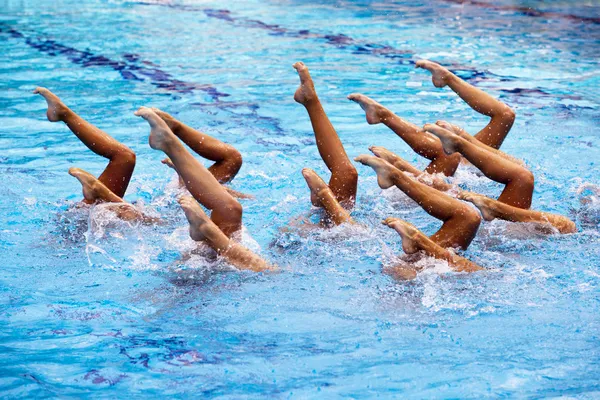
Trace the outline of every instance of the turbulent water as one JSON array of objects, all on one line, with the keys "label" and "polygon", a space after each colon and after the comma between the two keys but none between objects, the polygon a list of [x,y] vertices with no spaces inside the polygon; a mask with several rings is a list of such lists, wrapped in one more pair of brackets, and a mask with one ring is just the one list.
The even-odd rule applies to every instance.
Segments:
[{"label": "turbulent water", "polygon": [[[600,9],[595,3],[480,1],[385,2],[367,1],[87,1],[6,1],[0,16],[0,226],[0,389],[3,397],[258,397],[294,398],[375,397],[599,397],[600,201],[590,185],[599,185]],[[397,189],[379,190],[373,170],[359,165],[358,200],[353,216],[361,225],[323,230],[288,228],[290,221],[311,212],[309,194],[299,170],[309,166],[326,178],[330,175],[320,158],[306,111],[291,99],[299,79],[290,65],[301,59],[310,67],[321,99],[351,158],[367,152],[370,145],[383,145],[421,168],[427,164],[384,126],[368,126],[361,108],[345,99],[352,91],[367,94],[416,125],[446,119],[474,133],[488,122],[448,89],[434,89],[428,74],[413,67],[421,57],[439,61],[471,83],[506,102],[517,111],[517,120],[502,149],[524,161],[537,177],[533,208],[567,215],[578,223],[578,234],[547,236],[534,226],[496,221],[484,224],[465,256],[488,269],[472,275],[451,273],[446,264],[429,259],[420,262],[429,268],[411,282],[396,282],[381,271],[402,255],[400,237],[379,222],[390,215],[406,219],[430,235],[441,225]],[[148,148],[148,124],[132,114],[141,104],[162,108],[189,124],[237,147],[244,155],[244,165],[231,187],[257,198],[244,201],[242,243],[283,268],[279,274],[260,275],[238,271],[201,248],[187,260],[181,257],[195,248],[175,196],[179,193],[173,172],[160,163],[161,154]],[[118,221],[106,206],[78,207],[81,187],[66,171],[73,165],[99,175],[107,161],[91,153],[64,125],[46,122],[44,99],[30,93],[37,85],[53,89],[74,111],[135,150],[137,167],[125,198],[163,221],[152,227]],[[497,197],[502,187],[463,166],[452,180],[463,188]]]}]

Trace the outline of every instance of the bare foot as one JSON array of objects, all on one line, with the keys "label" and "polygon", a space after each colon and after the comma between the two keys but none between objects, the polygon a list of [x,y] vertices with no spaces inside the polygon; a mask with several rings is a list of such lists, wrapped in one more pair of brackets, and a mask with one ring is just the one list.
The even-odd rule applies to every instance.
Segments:
[{"label": "bare foot", "polygon": [[397,218],[389,217],[381,223],[397,231],[402,239],[402,246],[405,253],[410,254],[415,253],[420,250],[418,243],[418,236],[420,235],[420,231],[413,225],[407,222]]},{"label": "bare foot", "polygon": [[168,125],[171,130],[175,129],[179,123],[179,121],[175,118],[166,112],[163,111],[155,107],[151,107],[150,109],[155,113]]},{"label": "bare foot", "polygon": [[39,94],[44,97],[47,102],[48,107],[47,112],[47,117],[49,121],[54,122],[61,121],[69,110],[69,108],[54,94],[49,90],[45,88],[41,87],[37,87],[33,92],[35,94]]},{"label": "bare foot", "polygon": [[313,82],[307,67],[301,62],[296,62],[293,66],[299,74],[300,80],[300,86],[296,91],[294,95],[294,100],[299,103],[306,104],[311,101],[317,98],[317,96]]},{"label": "bare foot", "polygon": [[151,109],[147,107],[140,107],[133,115],[139,116],[147,120],[151,128],[149,139],[149,144],[152,149],[165,151],[168,147],[169,143],[176,139],[176,138],[166,123]]},{"label": "bare foot", "polygon": [[435,87],[441,88],[447,85],[447,81],[448,77],[452,75],[450,71],[438,64],[434,62],[426,60],[420,60],[416,62],[415,68],[422,68],[428,70],[432,75],[432,81]]},{"label": "bare foot", "polygon": [[365,111],[366,115],[367,122],[370,124],[377,124],[383,122],[394,114],[389,110],[377,102],[366,96],[358,93],[355,93],[348,95],[348,99],[359,104],[361,108]]},{"label": "bare foot", "polygon": [[94,176],[84,170],[73,167],[68,170],[69,174],[79,180],[82,186],[83,195],[87,202],[92,203],[97,201],[116,202],[124,202],[121,198],[116,195]]},{"label": "bare foot", "polygon": [[496,218],[496,214],[493,208],[491,199],[485,196],[471,192],[465,191],[461,191],[457,196],[459,199],[470,202],[476,206],[480,211],[483,217],[487,221],[491,221]]},{"label": "bare foot", "polygon": [[435,124],[449,131],[454,133],[459,136],[467,140],[474,139],[474,137],[472,136],[462,128],[454,124],[442,120],[438,120]]},{"label": "bare foot", "polygon": [[453,132],[441,127],[441,126],[434,124],[427,124],[422,128],[426,131],[438,137],[442,144],[444,151],[448,156],[456,152],[457,152],[458,140],[460,137]]},{"label": "bare foot", "polygon": [[393,166],[388,162],[380,158],[374,156],[368,155],[360,155],[354,159],[359,162],[374,169],[377,175],[379,185],[382,189],[386,189],[394,185],[392,178],[394,173],[401,173]]},{"label": "bare foot", "polygon": [[303,175],[306,181],[311,193],[311,203],[316,207],[322,207],[322,203],[320,199],[324,191],[332,191],[329,187],[316,172],[308,168],[304,168],[302,171],[302,175]]},{"label": "bare foot", "polygon": [[175,169],[175,167],[171,159],[170,158],[166,158],[162,160],[161,163],[169,167],[170,168]]},{"label": "bare foot", "polygon": [[193,198],[189,196],[183,196],[178,201],[184,212],[189,223],[189,230],[191,238],[196,241],[201,241],[206,238],[207,230],[210,230],[212,226],[216,227],[202,209],[197,201]]}]

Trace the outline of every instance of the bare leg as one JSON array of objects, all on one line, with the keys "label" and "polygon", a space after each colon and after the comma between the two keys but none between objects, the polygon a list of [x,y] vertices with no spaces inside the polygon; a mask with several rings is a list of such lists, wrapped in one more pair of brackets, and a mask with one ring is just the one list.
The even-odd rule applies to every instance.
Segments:
[{"label": "bare leg", "polygon": [[481,142],[460,127],[456,125],[442,120],[438,120],[436,124],[454,133],[473,144],[477,145],[507,160],[512,162],[523,166],[525,165],[523,161],[508,154],[498,149],[489,146]]},{"label": "bare leg", "polygon": [[403,249],[407,254],[411,254],[422,251],[429,256],[447,261],[450,266],[456,271],[461,272],[473,272],[484,269],[472,262],[451,252],[437,244],[421,232],[413,225],[405,221],[395,218],[388,218],[382,223],[397,231],[402,238],[402,243]]},{"label": "bare leg", "polygon": [[409,173],[414,176],[418,181],[441,191],[447,191],[453,188],[453,185],[446,183],[443,179],[436,175],[421,171],[416,168],[411,164],[397,155],[383,147],[377,146],[372,146],[368,148],[374,155],[385,160],[399,170],[403,172]]},{"label": "bare leg", "polygon": [[505,104],[479,89],[467,83],[443,67],[436,63],[425,60],[421,60],[416,63],[416,67],[426,69],[432,73],[432,79],[434,86],[440,88],[447,85],[456,93],[474,110],[484,115],[491,117],[491,120],[486,127],[476,134],[475,138],[481,142],[491,147],[498,149],[500,147],[513,124],[515,119],[515,114],[513,110]]},{"label": "bare leg", "polygon": [[348,96],[351,101],[358,103],[365,112],[368,124],[375,124],[382,123],[392,130],[412,148],[419,155],[432,161],[425,170],[429,173],[442,173],[447,176],[453,175],[460,163],[461,156],[457,155],[447,155],[443,150],[441,143],[435,136],[423,131],[420,127],[408,122],[397,116],[391,111],[375,101],[364,95],[356,93]]},{"label": "bare leg", "polygon": [[443,222],[442,227],[430,238],[442,248],[453,247],[459,247],[466,249],[475,236],[481,221],[480,217],[476,211],[462,202],[426,185],[414,180],[395,168],[385,160],[370,155],[360,155],[355,160],[373,168],[377,174],[379,187],[385,189],[395,185],[421,206],[427,213]]},{"label": "bare leg", "polygon": [[322,207],[325,211],[329,220],[336,225],[349,222],[350,223],[354,223],[354,222],[349,213],[339,204],[328,185],[321,179],[315,171],[305,168],[302,173],[311,191],[311,200],[313,204],[318,207]]},{"label": "bare leg", "polygon": [[240,269],[249,270],[258,272],[278,269],[275,266],[271,265],[248,249],[241,245],[230,240],[204,212],[197,202],[189,196],[185,196],[178,201],[184,211],[190,225],[190,237],[196,241],[203,241],[231,264]]},{"label": "bare leg", "polygon": [[51,122],[63,121],[76,136],[91,150],[95,153],[110,160],[107,166],[98,179],[111,191],[119,197],[123,197],[127,188],[135,166],[136,157],[133,151],[104,132],[89,123],[76,114],[71,110],[55,95],[46,88],[39,87],[35,89],[34,93],[42,95],[46,100],[48,104],[47,117]]},{"label": "bare leg", "polygon": [[575,233],[577,229],[574,222],[563,216],[549,213],[530,210],[525,210],[515,207],[507,205],[499,201],[489,198],[485,196],[469,192],[461,192],[458,197],[464,200],[472,203],[479,208],[485,220],[490,221],[497,218],[514,222],[531,222],[543,224],[549,224],[556,228],[562,234]]},{"label": "bare leg", "polygon": [[227,193],[223,187],[207,169],[187,151],[183,145],[160,117],[149,108],[142,107],[134,114],[147,120],[151,127],[149,142],[150,146],[154,149],[163,151],[172,161],[177,172],[183,179],[188,190],[197,201],[212,211],[211,216],[212,221],[217,225],[222,232],[229,236],[241,228],[242,218],[242,207],[232,196]]},{"label": "bare leg", "polygon": [[349,159],[335,130],[328,118],[320,102],[307,67],[302,62],[298,62],[293,65],[300,77],[301,84],[295,93],[294,100],[305,106],[311,120],[319,152],[323,160],[332,174],[329,185],[336,198],[344,208],[349,209],[353,208],[356,195],[358,179],[357,171]]},{"label": "bare leg", "polygon": [[470,162],[489,178],[495,181],[506,185],[498,200],[506,204],[524,209],[528,209],[531,205],[532,198],[534,187],[534,177],[532,173],[524,167],[470,142],[450,131],[434,124],[426,124],[424,129],[438,136],[442,142],[444,149],[447,153],[459,152]]},{"label": "bare leg", "polygon": [[242,155],[232,146],[224,143],[217,139],[198,131],[179,121],[167,113],[156,108],[151,109],[164,120],[174,134],[178,137],[195,152],[202,157],[216,162],[208,169],[220,183],[226,183],[231,181],[239,171],[242,165]]},{"label": "bare leg", "polygon": [[[224,189],[232,196],[235,198],[246,199],[255,199],[255,197],[251,195],[240,192],[223,185]],[[173,169],[175,169],[175,167],[173,163],[169,158],[162,159],[162,163],[168,166]],[[180,187],[185,188],[185,183],[180,175],[178,175],[179,185]]]},{"label": "bare leg", "polygon": [[111,208],[117,215],[121,219],[128,221],[138,220],[147,223],[156,223],[160,221],[159,219],[147,216],[135,208],[132,204],[128,203],[108,189],[105,185],[92,175],[81,169],[73,167],[69,169],[69,174],[78,179],[81,184],[84,197],[87,202],[91,204],[98,202],[116,203]]}]

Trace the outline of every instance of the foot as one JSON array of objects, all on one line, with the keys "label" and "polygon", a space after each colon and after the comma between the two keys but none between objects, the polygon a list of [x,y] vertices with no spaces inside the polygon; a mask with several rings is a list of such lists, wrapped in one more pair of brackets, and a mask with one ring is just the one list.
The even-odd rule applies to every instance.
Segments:
[{"label": "foot", "polygon": [[150,147],[156,150],[160,150],[165,151],[170,143],[176,138],[166,123],[151,109],[147,107],[140,107],[133,115],[139,116],[147,120],[151,128],[149,139],[149,143]]},{"label": "foot", "polygon": [[120,199],[101,182],[95,177],[89,173],[79,168],[72,167],[68,170],[69,174],[78,179],[82,186],[82,189],[85,200],[89,203],[94,203],[97,201],[112,201],[119,202],[115,199]]},{"label": "foot", "polygon": [[452,75],[450,71],[438,64],[434,62],[426,60],[420,60],[415,64],[416,68],[422,68],[428,70],[432,75],[432,81],[435,87],[439,88],[446,87],[448,78]]},{"label": "foot", "polygon": [[380,158],[374,156],[366,155],[361,155],[357,157],[356,156],[355,161],[359,162],[374,169],[377,175],[378,183],[382,189],[386,189],[394,185],[392,178],[394,173],[400,173],[397,169],[388,162]]},{"label": "foot", "polygon": [[402,240],[402,246],[405,253],[410,254],[415,253],[420,250],[418,243],[418,238],[420,231],[413,225],[407,222],[397,218],[389,217],[381,223],[397,231],[397,233],[401,236]]},{"label": "foot", "polygon": [[358,103],[365,112],[367,121],[370,124],[377,124],[382,122],[389,118],[392,113],[386,108],[377,102],[366,96],[358,93],[348,95],[348,99],[357,103]]},{"label": "foot", "polygon": [[150,109],[156,114],[168,125],[172,131],[175,127],[179,122],[179,121],[169,114],[155,107],[151,107]]},{"label": "foot", "polygon": [[491,221],[496,218],[496,214],[493,207],[493,200],[485,196],[471,192],[463,191],[456,195],[459,199],[470,202],[476,206],[480,211],[483,217],[487,221]]},{"label": "foot", "polygon": [[161,163],[169,167],[170,168],[175,169],[175,167],[171,159],[170,158],[166,158],[162,160]]},{"label": "foot", "polygon": [[47,117],[49,121],[54,122],[61,121],[69,110],[67,106],[54,94],[49,90],[45,88],[41,87],[37,87],[33,92],[35,94],[40,94],[47,102],[48,107],[47,112]]},{"label": "foot", "polygon": [[315,207],[322,207],[321,198],[324,192],[332,190],[329,187],[316,172],[308,168],[304,168],[301,173],[304,177],[310,190],[311,202]]},{"label": "foot", "polygon": [[189,223],[189,230],[191,238],[196,241],[203,241],[211,229],[218,229],[205,213],[197,201],[193,198],[189,196],[183,196],[178,201],[184,212]]},{"label": "foot", "polygon": [[441,120],[437,120],[435,124],[449,131],[454,133],[459,136],[467,140],[473,139],[473,137],[462,128],[454,124],[452,124],[446,121]]},{"label": "foot", "polygon": [[397,155],[393,153],[384,147],[378,146],[370,146],[369,151],[374,154],[378,157],[388,162],[394,166],[394,167],[398,168],[403,171],[405,170],[399,167],[395,164],[399,162],[397,161],[403,162],[407,162],[403,160]]},{"label": "foot", "polygon": [[294,100],[301,104],[306,104],[311,101],[317,98],[317,96],[313,82],[307,67],[301,62],[296,62],[293,66],[296,70],[300,78],[300,86],[296,91],[294,95]]},{"label": "foot", "polygon": [[442,144],[444,151],[448,156],[458,151],[457,149],[459,142],[460,137],[453,132],[435,124],[427,124],[422,128],[426,131],[438,137]]}]

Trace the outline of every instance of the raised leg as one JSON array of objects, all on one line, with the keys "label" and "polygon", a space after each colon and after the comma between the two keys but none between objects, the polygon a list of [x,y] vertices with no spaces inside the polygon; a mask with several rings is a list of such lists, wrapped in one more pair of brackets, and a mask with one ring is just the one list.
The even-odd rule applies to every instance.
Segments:
[{"label": "raised leg", "polygon": [[311,191],[311,200],[313,204],[318,207],[322,207],[325,211],[328,220],[334,224],[339,225],[343,223],[354,223],[354,222],[350,215],[338,202],[329,186],[320,178],[316,172],[307,168],[303,168],[302,173]]},{"label": "raised leg", "polygon": [[220,183],[226,183],[231,181],[239,171],[242,165],[242,156],[234,147],[223,142],[204,133],[198,131],[179,121],[167,113],[156,108],[151,109],[164,120],[174,134],[178,137],[195,152],[202,157],[216,162],[208,169]]},{"label": "raised leg", "polygon": [[[240,192],[232,189],[226,186],[223,186],[226,191],[233,197],[235,198],[246,199],[255,199],[255,197],[251,195]],[[169,158],[162,159],[162,163],[173,169],[175,169],[175,167],[173,163]],[[178,175],[179,182],[179,186],[185,188],[185,183],[180,175]],[[210,167],[209,170],[210,172]]]},{"label": "raised leg", "polygon": [[379,186],[384,189],[395,185],[421,206],[427,213],[443,222],[442,227],[430,238],[442,248],[453,247],[459,247],[466,249],[475,236],[481,221],[480,217],[476,211],[462,202],[440,191],[412,179],[407,175],[395,168],[385,160],[370,155],[360,155],[355,160],[374,169],[377,174]]},{"label": "raised leg", "polygon": [[383,147],[377,146],[372,146],[368,148],[374,155],[385,160],[399,170],[405,172],[412,174],[418,181],[441,191],[447,191],[453,188],[453,185],[449,184],[443,179],[437,175],[421,171],[408,162],[392,152]]},{"label": "raised leg", "polygon": [[275,266],[271,265],[248,249],[238,243],[231,241],[205,213],[196,201],[188,196],[180,198],[179,202],[188,220],[190,227],[190,237],[196,241],[202,241],[206,243],[221,256],[225,258],[229,263],[240,269],[249,270],[259,272],[271,270],[276,270]]},{"label": "raised leg", "polygon": [[473,272],[484,269],[472,262],[451,252],[445,248],[442,247],[426,236],[410,223],[396,218],[387,218],[383,224],[397,231],[401,237],[403,249],[407,254],[411,254],[422,251],[429,256],[447,261],[451,268],[458,272]]},{"label": "raised leg", "polygon": [[149,108],[142,107],[134,114],[147,120],[151,127],[149,142],[150,146],[154,149],[163,151],[171,160],[178,174],[182,177],[187,189],[197,201],[212,211],[211,216],[212,221],[217,225],[222,232],[229,236],[241,228],[242,218],[242,207],[223,187],[207,169],[187,151],[183,145],[159,116]]},{"label": "raised leg", "polygon": [[398,117],[391,111],[375,101],[364,95],[356,93],[348,96],[348,99],[359,104],[366,114],[367,122],[371,124],[383,123],[394,132],[402,139],[419,155],[432,161],[425,170],[429,173],[442,173],[447,176],[453,175],[460,163],[461,156],[457,155],[446,155],[440,142],[436,137],[425,132],[419,127]]},{"label": "raised leg", "polygon": [[454,133],[473,144],[477,145],[507,160],[512,162],[523,166],[525,165],[523,161],[504,152],[498,149],[489,146],[481,142],[467,132],[462,128],[454,124],[441,120],[437,120],[436,124]]},{"label": "raised leg", "polygon": [[562,234],[575,233],[577,229],[574,222],[563,216],[549,213],[530,210],[525,210],[505,204],[501,202],[476,193],[466,192],[462,192],[457,196],[464,200],[472,203],[479,208],[485,220],[490,221],[497,218],[514,222],[530,222],[553,225]]},{"label": "raised leg", "polygon": [[335,130],[327,116],[320,102],[307,67],[302,62],[298,62],[293,65],[299,75],[301,83],[294,96],[294,100],[305,106],[310,118],[320,155],[332,174],[329,182],[329,186],[336,198],[344,208],[351,209],[354,205],[357,190],[358,176],[357,172],[347,155],[343,146]]},{"label": "raised leg", "polygon": [[531,205],[532,198],[534,187],[534,177],[532,173],[523,166],[515,163],[504,158],[493,152],[487,150],[481,146],[476,145],[466,140],[452,132],[436,124],[426,124],[424,129],[439,137],[447,153],[459,152],[485,175],[490,179],[506,185],[498,200],[506,204],[519,208],[528,209]]},{"label": "raised leg", "polygon": [[475,135],[476,139],[489,146],[498,149],[500,147],[513,124],[515,119],[515,113],[510,107],[481,90],[469,84],[438,64],[427,60],[421,60],[416,63],[416,67],[426,69],[432,73],[432,80],[434,85],[439,88],[448,86],[456,93],[474,110],[484,115],[491,117],[491,119],[487,126]]},{"label": "raised leg", "polygon": [[136,157],[133,151],[104,132],[91,124],[79,116],[71,110],[55,95],[46,88],[39,87],[33,92],[43,96],[48,104],[47,117],[49,121],[55,122],[60,121],[64,122],[75,135],[91,150],[95,153],[110,160],[107,166],[98,179],[111,191],[119,197],[123,197],[128,186],[131,177],[135,167]]}]

